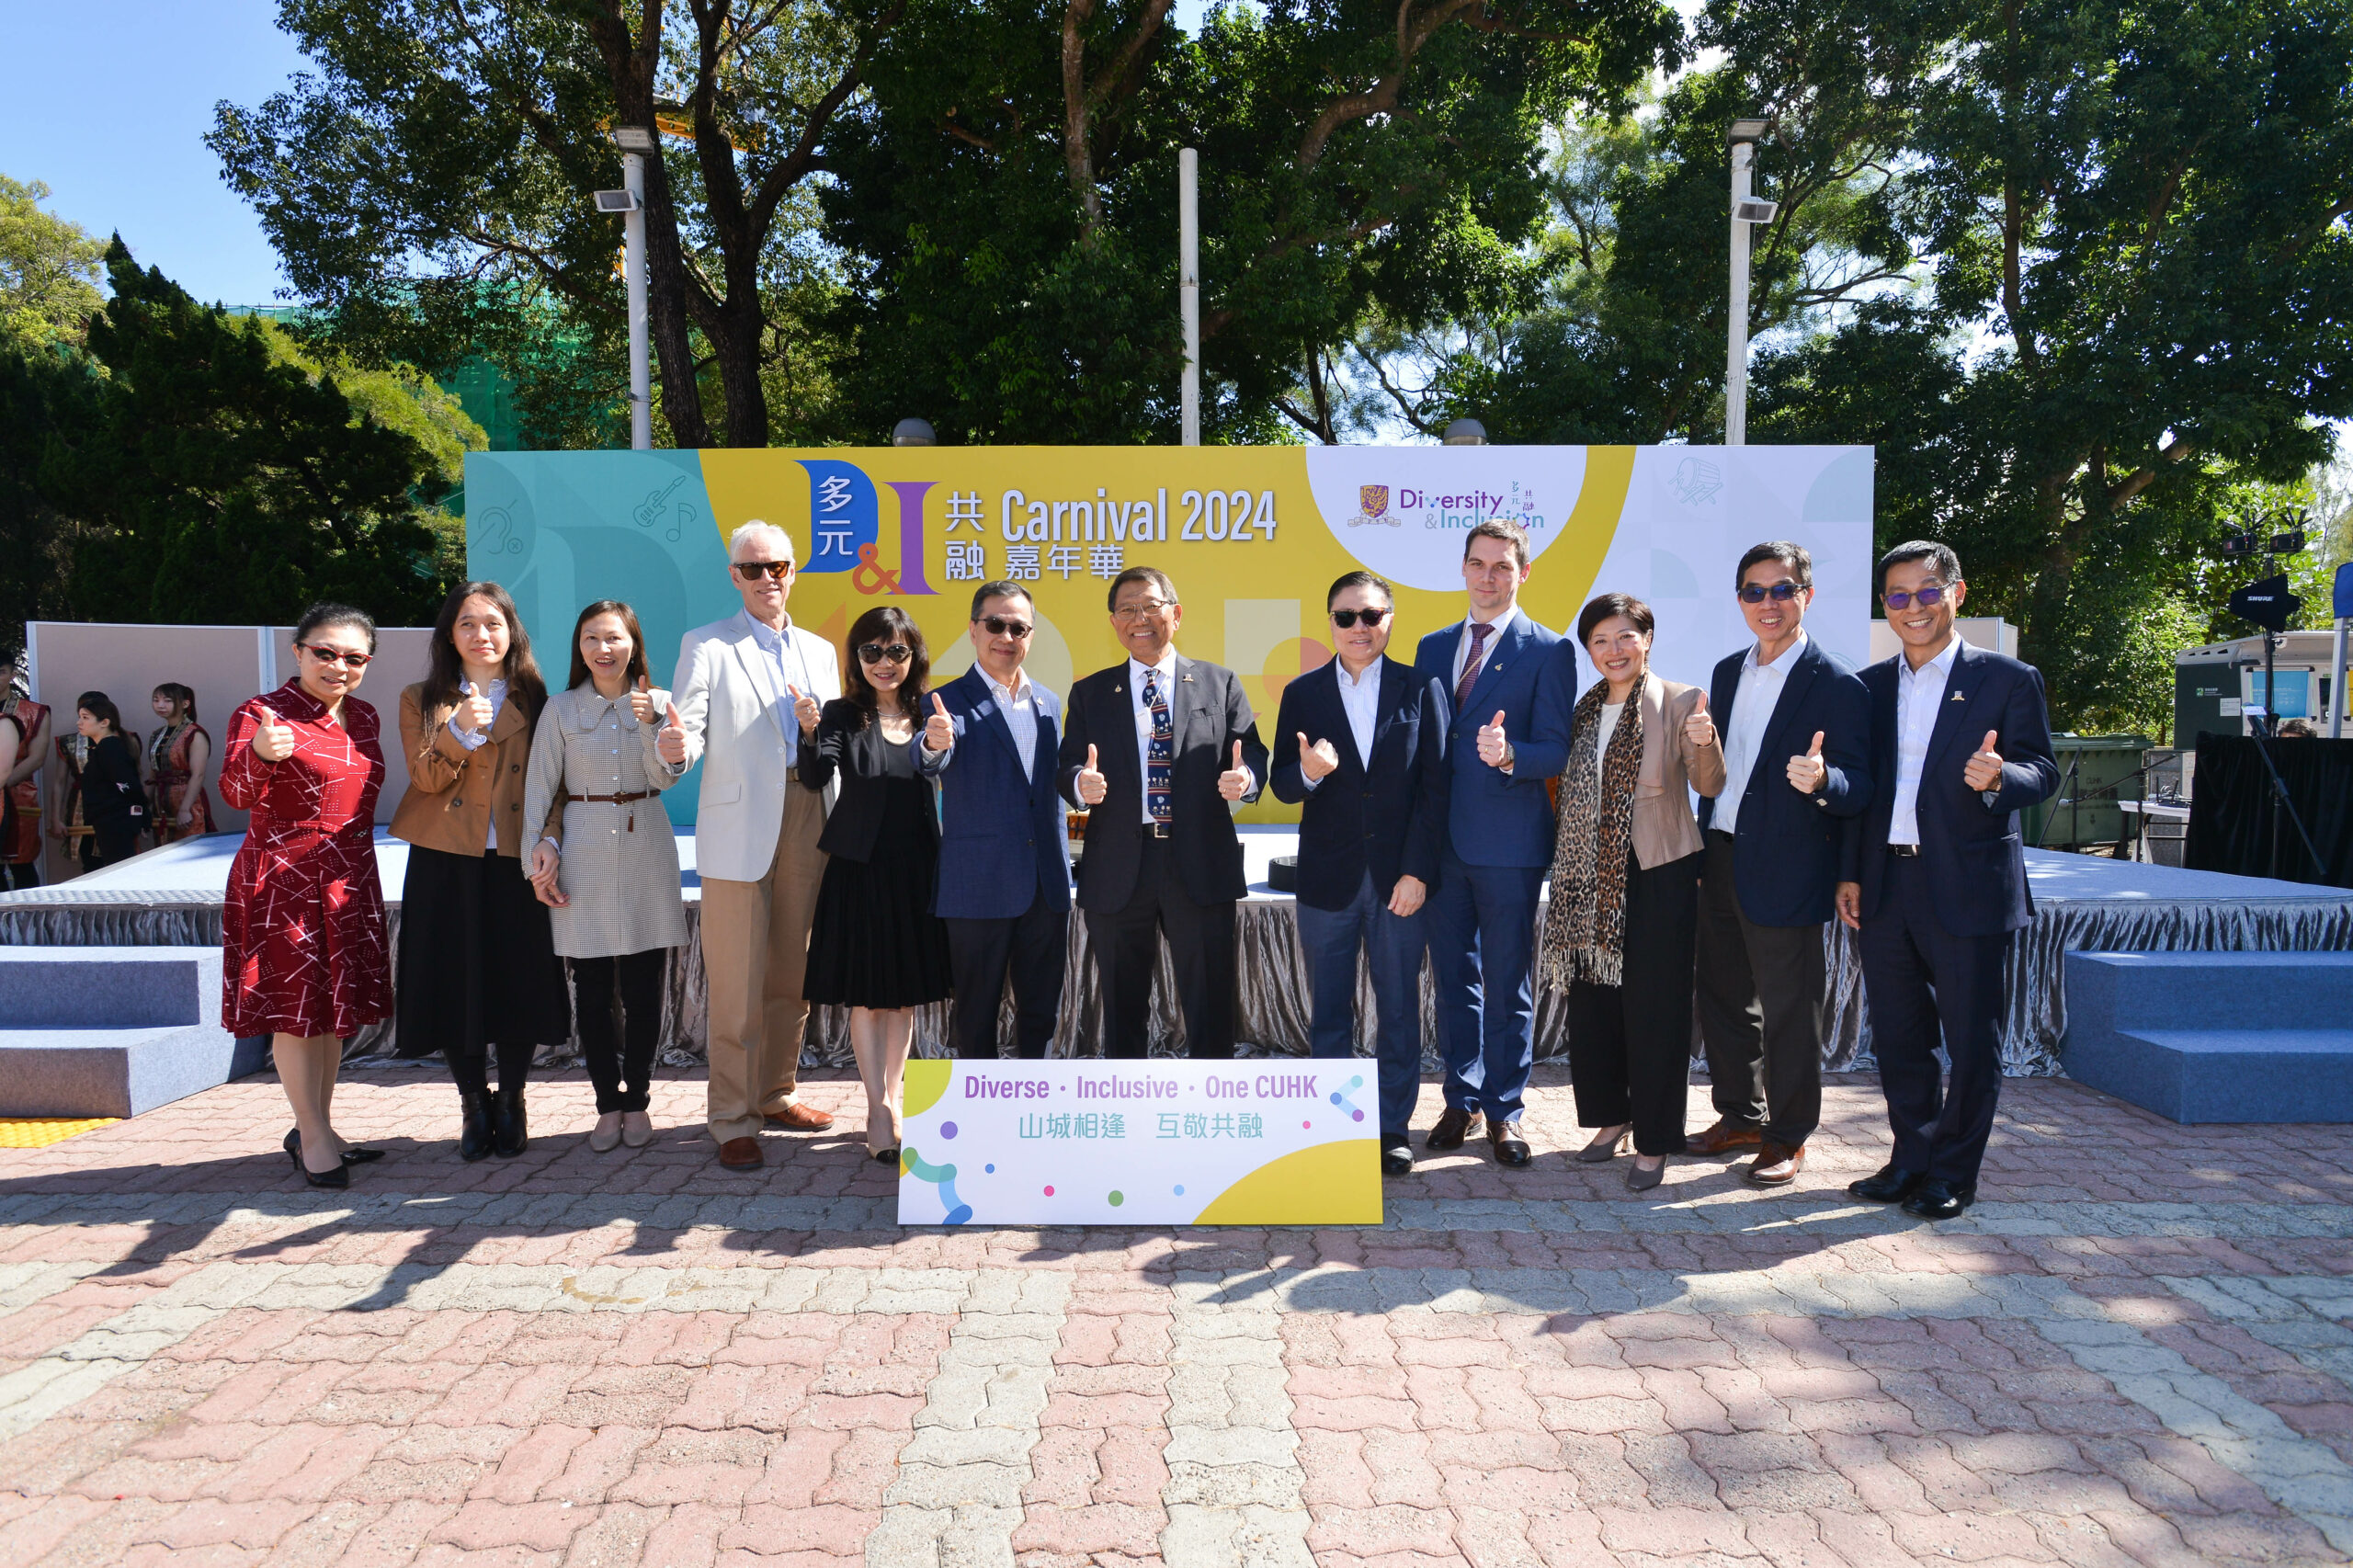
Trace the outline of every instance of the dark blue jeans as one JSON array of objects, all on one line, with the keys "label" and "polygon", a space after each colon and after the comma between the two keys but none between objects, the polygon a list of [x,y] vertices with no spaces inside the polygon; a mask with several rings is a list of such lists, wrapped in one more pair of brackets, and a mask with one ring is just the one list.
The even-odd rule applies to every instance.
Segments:
[{"label": "dark blue jeans", "polygon": [[1341,911],[1318,909],[1302,903],[1296,906],[1298,935],[1309,971],[1312,991],[1311,1053],[1317,1058],[1348,1058],[1354,1054],[1358,951],[1366,953],[1374,992],[1381,1133],[1382,1144],[1404,1142],[1418,1093],[1422,1047],[1419,983],[1427,940],[1423,913],[1402,918],[1390,913],[1368,872],[1355,898]]},{"label": "dark blue jeans", "polygon": [[1532,1062],[1534,1006],[1531,976],[1537,910],[1546,868],[1467,866],[1449,848],[1442,854],[1438,882],[1427,906],[1429,941],[1437,985],[1437,1010],[1445,1065],[1444,1094],[1448,1108],[1479,1111],[1491,1122],[1518,1121]]}]

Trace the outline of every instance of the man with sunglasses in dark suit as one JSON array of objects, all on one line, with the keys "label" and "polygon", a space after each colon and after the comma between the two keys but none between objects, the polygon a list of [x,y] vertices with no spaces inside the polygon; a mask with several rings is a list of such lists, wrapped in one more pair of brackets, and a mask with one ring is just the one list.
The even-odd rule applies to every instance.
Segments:
[{"label": "man with sunglasses in dark suit", "polygon": [[[2018,814],[2054,794],[2058,783],[2040,672],[2019,661],[1963,644],[1953,624],[1966,590],[1958,556],[1941,542],[1917,540],[1895,546],[1878,563],[1879,593],[1902,652],[1861,673],[1871,699],[1870,772],[1881,783],[1869,808],[1848,824],[1836,901],[1840,917],[1859,931],[1872,1040],[1894,1142],[1889,1165],[1847,1190],[1866,1201],[1901,1202],[1906,1212],[1932,1221],[1958,1216],[1975,1199],[1977,1176],[1997,1106],[2005,957],[2011,935],[2032,918]],[[1942,1042],[1951,1061],[1948,1089],[1934,1051]]]},{"label": "man with sunglasses in dark suit", "polygon": [[1810,639],[1802,625],[1813,594],[1811,553],[1794,541],[1768,541],[1748,549],[1735,569],[1736,597],[1756,642],[1715,666],[1709,699],[1722,731],[1727,776],[1722,792],[1698,804],[1704,847],[1696,964],[1698,1016],[1708,1058],[1717,1122],[1686,1141],[1688,1153],[1706,1156],[1756,1148],[1746,1176],[1759,1186],[1785,1186],[1803,1171],[1805,1144],[1820,1123],[1822,1052],[1826,1010],[1825,924],[1833,918],[1844,821],[1864,810],[1873,792],[1865,750],[1870,730],[1869,694],[1851,667]]},{"label": "man with sunglasses in dark suit", "polygon": [[1445,808],[1442,790],[1427,790],[1424,780],[1441,769],[1438,732],[1444,722],[1410,666],[1384,656],[1393,627],[1393,594],[1388,582],[1362,569],[1341,576],[1326,593],[1336,658],[1285,685],[1279,700],[1271,789],[1286,803],[1301,803],[1296,915],[1312,988],[1311,1054],[1321,1059],[1353,1056],[1358,953],[1365,952],[1375,993],[1381,1157],[1385,1173],[1403,1176],[1413,1168],[1408,1130],[1418,1092],[1422,1054],[1419,983],[1427,941],[1420,908],[1436,876],[1438,827]]},{"label": "man with sunglasses in dark suit", "polygon": [[1071,896],[1067,840],[1057,778],[1061,705],[1052,693],[1031,680],[1023,668],[1036,625],[1036,608],[1027,590],[1013,581],[985,582],[974,593],[969,627],[976,662],[963,676],[938,689],[954,727],[952,760],[941,777],[941,839],[933,911],[947,927],[955,994],[953,1033],[960,1058],[996,1060],[1000,1006],[1009,977],[1016,1006],[1016,1051],[1024,1059],[1042,1059],[1053,1035],[1064,987]]},{"label": "man with sunglasses in dark suit", "polygon": [[1239,679],[1227,668],[1182,657],[1173,648],[1183,613],[1171,579],[1156,568],[1134,565],[1113,579],[1108,596],[1113,631],[1129,658],[1074,684],[1058,767],[1063,798],[1090,811],[1076,886],[1102,984],[1103,1056],[1141,1059],[1149,1053],[1151,985],[1163,935],[1171,949],[1189,1056],[1222,1060],[1234,1054],[1236,999],[1235,904],[1247,892],[1242,849],[1231,808],[1257,796],[1267,773],[1267,755]]}]

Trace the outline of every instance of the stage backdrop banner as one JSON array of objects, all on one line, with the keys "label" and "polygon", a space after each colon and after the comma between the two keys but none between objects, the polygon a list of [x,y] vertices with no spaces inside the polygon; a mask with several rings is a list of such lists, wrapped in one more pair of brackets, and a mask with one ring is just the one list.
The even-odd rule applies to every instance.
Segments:
[{"label": "stage backdrop banner", "polygon": [[901,1224],[1378,1225],[1382,1220],[1371,1061],[918,1061],[906,1063],[898,1214]]},{"label": "stage backdrop banner", "polygon": [[[856,616],[877,603],[897,604],[925,631],[938,684],[968,668],[971,592],[991,578],[1022,581],[1039,613],[1029,673],[1054,691],[1121,658],[1106,609],[1108,581],[1128,565],[1153,564],[1170,574],[1184,606],[1179,652],[1235,669],[1267,731],[1283,685],[1332,657],[1324,594],[1335,577],[1360,566],[1381,573],[1399,589],[1393,655],[1411,663],[1418,638],[1463,616],[1463,533],[1484,517],[1509,517],[1528,528],[1535,564],[1519,603],[1539,622],[1565,632],[1594,591],[1622,590],[1650,602],[1659,620],[1653,664],[1667,678],[1704,685],[1716,659],[1750,641],[1733,593],[1737,558],[1755,541],[1791,538],[1813,552],[1818,597],[1806,624],[1817,642],[1860,665],[1869,654],[1873,460],[1870,448],[1766,447],[931,448],[469,454],[466,470],[470,571],[508,586],[553,678],[569,665],[565,642],[580,607],[602,597],[630,601],[642,618],[655,682],[669,682],[682,633],[740,608],[725,563],[726,535],[752,518],[789,528],[801,563],[790,613],[840,645]],[[690,784],[665,797],[674,821],[692,822],[697,795]],[[1296,821],[1269,793],[1242,821]]]}]

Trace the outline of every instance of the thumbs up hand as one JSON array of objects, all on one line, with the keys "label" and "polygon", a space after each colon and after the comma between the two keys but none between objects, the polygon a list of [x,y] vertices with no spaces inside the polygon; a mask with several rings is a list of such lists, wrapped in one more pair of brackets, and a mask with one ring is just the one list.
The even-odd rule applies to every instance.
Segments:
[{"label": "thumbs up hand", "polygon": [[1817,731],[1813,734],[1809,750],[1804,754],[1790,756],[1787,768],[1787,777],[1791,787],[1802,794],[1811,795],[1817,793],[1825,786],[1828,768],[1823,757],[1824,733]]},{"label": "thumbs up hand", "polygon": [[940,696],[936,692],[931,695],[932,712],[926,720],[923,743],[925,749],[936,753],[947,751],[952,745],[954,738],[952,721]]},{"label": "thumbs up hand", "polygon": [[631,710],[637,722],[643,724],[654,722],[658,717],[651,696],[650,680],[646,674],[641,673],[635,689],[630,693]]},{"label": "thumbs up hand", "polygon": [[1221,796],[1229,802],[1240,801],[1248,791],[1253,781],[1251,774],[1244,765],[1242,742],[1234,741],[1232,751],[1232,766],[1220,776],[1218,786]]},{"label": "thumbs up hand", "polygon": [[793,704],[796,720],[803,736],[813,735],[819,722],[822,707],[813,696],[801,691],[788,683],[788,694]]},{"label": "thumbs up hand", "polygon": [[265,761],[275,763],[290,756],[294,748],[293,732],[267,706],[260,709],[260,722],[250,737],[250,746],[255,754]]},{"label": "thumbs up hand", "polygon": [[1320,740],[1311,744],[1305,733],[1302,732],[1297,733],[1301,770],[1309,780],[1319,780],[1336,770],[1340,764],[1336,750],[1328,739]]},{"label": "thumbs up hand", "polygon": [[1987,731],[1978,751],[1971,756],[1964,767],[1964,781],[1970,789],[1983,792],[1998,788],[2001,781],[2004,760],[1995,749],[1998,738],[1997,731]]},{"label": "thumbs up hand", "polygon": [[674,703],[667,705],[662,727],[655,736],[657,755],[670,767],[682,767],[686,760],[687,744],[680,719]]},{"label": "thumbs up hand", "polygon": [[1477,733],[1477,751],[1482,761],[1492,767],[1507,767],[1512,760],[1512,748],[1506,732],[1506,713],[1499,710],[1490,723],[1481,727]]},{"label": "thumbs up hand", "polygon": [[1696,749],[1704,750],[1718,744],[1718,733],[1708,711],[1708,699],[1705,690],[1697,691],[1694,708],[1684,722],[1684,737]]},{"label": "thumbs up hand", "polygon": [[1086,764],[1075,776],[1075,787],[1079,799],[1090,808],[1102,802],[1108,791],[1108,781],[1097,767],[1097,748],[1091,744],[1087,749]]},{"label": "thumbs up hand", "polygon": [[452,715],[451,722],[458,730],[471,734],[485,730],[494,720],[494,714],[489,698],[477,692],[470,681],[461,683],[460,688],[465,699],[459,703]]}]

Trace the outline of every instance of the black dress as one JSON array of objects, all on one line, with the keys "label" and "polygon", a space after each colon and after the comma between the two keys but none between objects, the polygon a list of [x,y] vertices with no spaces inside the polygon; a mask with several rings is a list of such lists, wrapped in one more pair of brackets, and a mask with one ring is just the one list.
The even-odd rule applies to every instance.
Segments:
[{"label": "black dress", "polygon": [[829,852],[813,914],[803,994],[811,1003],[886,1009],[918,1006],[948,998],[952,989],[946,926],[931,912],[938,858],[938,831],[932,783],[918,772],[911,744],[882,744],[873,731],[845,733],[840,722],[850,704],[829,703],[825,721],[801,768],[803,778],[838,767],[843,797],[834,809],[844,828],[859,820],[872,824],[871,841],[863,860],[839,849]]}]

